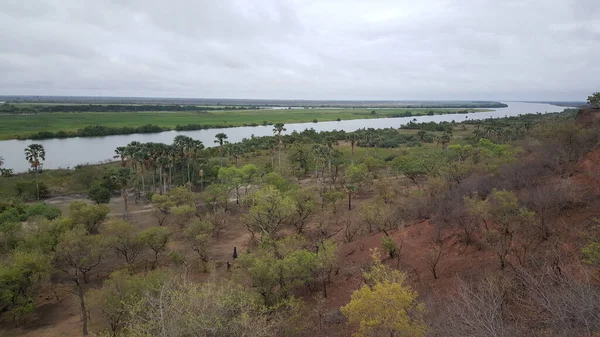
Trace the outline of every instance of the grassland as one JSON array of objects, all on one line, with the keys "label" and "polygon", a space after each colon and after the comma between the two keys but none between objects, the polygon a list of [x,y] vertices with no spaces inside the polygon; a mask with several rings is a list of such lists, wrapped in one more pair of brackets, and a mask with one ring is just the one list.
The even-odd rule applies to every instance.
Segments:
[{"label": "grassland", "polygon": [[87,126],[96,125],[111,127],[138,127],[144,125],[151,124],[166,128],[173,128],[178,125],[200,124],[226,127],[230,126],[259,125],[266,123],[293,123],[319,121],[325,121],[357,119],[394,117],[405,115],[409,112],[413,116],[425,115],[432,112],[436,114],[444,114],[468,111],[469,113],[490,111],[486,109],[443,109],[427,108],[421,109],[411,108],[377,109],[363,108],[365,109],[323,109],[257,110],[218,111],[204,112],[113,112],[49,113],[0,115],[0,139],[26,138],[30,135],[42,131],[49,131],[53,132],[62,131],[76,131]]}]

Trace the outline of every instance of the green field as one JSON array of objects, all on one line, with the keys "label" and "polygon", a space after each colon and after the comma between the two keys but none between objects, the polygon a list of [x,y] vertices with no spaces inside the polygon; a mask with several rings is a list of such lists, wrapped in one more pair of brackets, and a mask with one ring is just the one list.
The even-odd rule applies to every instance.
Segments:
[{"label": "green field", "polygon": [[443,114],[454,113],[458,111],[481,112],[491,110],[485,109],[441,109],[429,108],[417,109],[413,108],[379,109],[364,108],[366,109],[323,109],[257,110],[218,111],[204,112],[113,112],[49,113],[0,115],[0,139],[14,139],[19,137],[23,138],[41,131],[74,131],[92,125],[101,125],[111,127],[136,127],[149,124],[157,125],[162,127],[173,128],[177,125],[202,124],[229,126],[237,126],[268,123],[295,123],[302,122],[341,120],[391,117],[409,112],[414,116],[425,115],[432,110],[436,114]]}]

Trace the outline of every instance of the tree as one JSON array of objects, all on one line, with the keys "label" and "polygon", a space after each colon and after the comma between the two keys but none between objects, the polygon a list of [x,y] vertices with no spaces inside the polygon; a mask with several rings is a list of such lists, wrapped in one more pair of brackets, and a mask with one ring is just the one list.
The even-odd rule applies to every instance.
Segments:
[{"label": "tree", "polygon": [[151,227],[141,232],[140,236],[145,245],[149,248],[154,252],[154,260],[152,263],[152,269],[156,268],[158,261],[159,255],[167,250],[168,246],[168,243],[172,233],[168,228],[164,227]]},{"label": "tree", "polygon": [[121,332],[131,317],[130,312],[143,296],[156,293],[168,278],[164,272],[158,271],[151,272],[141,277],[136,275],[132,275],[127,271],[123,270],[119,270],[112,273],[108,279],[104,281],[102,288],[90,290],[85,296],[87,304],[89,303],[92,311],[97,312],[97,316],[109,326],[108,331],[111,337],[122,336]]},{"label": "tree", "polygon": [[44,147],[40,144],[30,144],[25,150],[25,156],[30,165],[33,169],[35,173],[36,183],[36,197],[39,202],[39,181],[38,177],[40,166],[41,168],[42,163],[45,159],[45,151]]},{"label": "tree", "polygon": [[86,307],[82,282],[88,284],[88,273],[99,265],[105,255],[107,246],[104,237],[100,235],[89,235],[84,227],[80,226],[64,233],[61,237],[56,249],[56,257],[57,265],[69,276],[76,286],[76,290],[75,294],[79,299],[83,325],[82,330],[84,336],[88,335],[88,311]]},{"label": "tree", "polygon": [[429,269],[432,273],[435,279],[439,278],[438,277],[437,271],[437,267],[444,254],[444,248],[442,243],[435,243],[431,249],[427,258],[427,264]]},{"label": "tree", "polygon": [[416,149],[413,149],[409,152],[394,159],[392,165],[395,170],[403,174],[417,185],[417,186],[422,187],[418,180],[422,176],[436,176],[439,172],[439,167],[443,165],[445,161],[444,155],[439,149],[431,148],[420,148]]},{"label": "tree", "polygon": [[315,190],[311,188],[301,188],[303,189],[291,190],[288,194],[292,199],[295,205],[295,211],[289,221],[296,230],[297,235],[302,233],[308,224],[309,220],[316,210],[317,202],[317,194]]},{"label": "tree", "polygon": [[209,208],[213,212],[219,207],[223,207],[226,212],[228,205],[229,197],[228,193],[229,189],[226,185],[213,183],[214,184],[209,185],[205,191],[201,195],[201,197],[204,202]]},{"label": "tree", "polygon": [[588,104],[592,105],[594,107],[600,107],[600,92],[596,92],[589,96],[588,97],[587,102],[588,100]]},{"label": "tree", "polygon": [[181,205],[179,206],[175,206],[171,208],[171,214],[173,215],[175,222],[179,227],[179,229],[185,228],[196,215],[196,208],[192,206],[188,205]]},{"label": "tree", "polygon": [[109,207],[105,205],[91,205],[84,201],[72,201],[69,205],[70,216],[74,223],[83,225],[90,234],[98,234],[100,224],[105,220],[110,211]]},{"label": "tree", "polygon": [[274,237],[291,218],[294,214],[295,208],[294,201],[289,197],[285,195],[271,186],[266,186],[252,195],[253,206],[250,208],[249,213],[242,218],[251,234],[260,233],[261,237],[267,236]]},{"label": "tree", "polygon": [[158,226],[163,226],[167,218],[171,213],[171,208],[175,206],[175,203],[169,195],[164,195],[154,194],[152,197],[152,203],[154,207],[154,214],[158,221]]},{"label": "tree", "polygon": [[109,221],[108,221],[102,232],[108,239],[109,244],[113,247],[119,256],[123,257],[128,266],[131,267],[140,253],[141,253],[145,246],[142,238],[140,234],[136,234],[133,226],[124,220],[118,219],[114,219]]},{"label": "tree", "polygon": [[209,260],[208,245],[211,235],[215,227],[209,222],[203,220],[197,219],[189,225],[184,232],[184,237],[191,247],[193,251],[197,253],[198,257],[204,266],[205,271],[206,269],[206,264]]},{"label": "tree", "polygon": [[22,318],[22,316],[31,312],[36,308],[35,295],[44,283],[48,281],[52,272],[51,255],[35,250],[29,251],[19,250],[15,250],[9,256],[4,256],[4,260],[0,264],[0,312],[6,311],[10,311],[14,317]]},{"label": "tree", "polygon": [[265,337],[281,335],[277,330],[279,320],[277,316],[281,315],[289,317],[293,315],[291,310],[282,305],[278,310],[279,314],[274,317],[265,306],[261,304],[257,294],[236,283],[228,282],[179,282],[172,279],[161,282],[155,291],[147,291],[131,308],[130,315],[123,327],[124,335],[131,337],[162,336],[176,337],[197,336],[224,336]]},{"label": "tree", "polygon": [[103,183],[97,180],[88,190],[88,198],[93,201],[97,204],[105,204],[109,203],[112,193],[109,189],[105,187]]},{"label": "tree", "polygon": [[355,147],[356,145],[359,141],[360,140],[358,135],[356,133],[352,133],[347,136],[347,140],[350,142],[351,148],[351,163],[354,164],[354,157]]},{"label": "tree", "polygon": [[274,126],[273,132],[277,134],[278,138],[278,165],[281,166],[281,148],[283,143],[281,133],[285,131],[287,131],[286,130],[283,123],[276,123]]},{"label": "tree", "polygon": [[366,279],[374,280],[372,285],[364,285],[352,294],[350,302],[339,310],[347,317],[350,324],[359,324],[359,331],[353,335],[357,337],[370,336],[397,336],[424,337],[428,328],[423,319],[425,309],[424,305],[417,300],[417,293],[405,284],[406,276],[398,271],[390,269],[377,260],[370,273],[365,274]]},{"label": "tree", "polygon": [[223,133],[219,133],[215,135],[216,140],[214,142],[218,144],[219,145],[220,159],[220,167],[224,166],[223,165],[223,146],[226,142],[226,139],[229,137],[225,134]]},{"label": "tree", "polygon": [[317,267],[317,253],[300,248],[304,241],[299,235],[276,241],[266,237],[255,252],[242,255],[239,259],[240,263],[252,281],[252,285],[263,298],[264,304],[269,306],[278,304],[289,296],[289,292],[296,287],[304,285],[311,284]]},{"label": "tree", "polygon": [[499,260],[501,269],[505,268],[507,264],[509,254],[518,252],[516,245],[519,244],[521,249],[521,255],[517,255],[517,258],[524,262],[526,258],[528,238],[524,235],[521,238],[521,242],[517,242],[516,238],[519,234],[528,234],[536,214],[519,205],[518,199],[512,192],[503,190],[496,190],[494,189],[490,198],[476,203],[474,199],[464,198],[468,213],[484,222],[485,230],[485,239],[487,244],[493,249]]},{"label": "tree", "polygon": [[239,204],[239,190],[243,183],[243,171],[237,167],[233,166],[231,167],[223,167],[219,169],[218,175],[219,181],[220,181],[231,189],[235,190],[236,196],[236,204]]},{"label": "tree", "polygon": [[368,172],[367,167],[363,164],[357,165],[351,164],[347,169],[345,181],[345,189],[348,196],[348,210],[352,210],[352,196],[359,192],[363,185],[366,181]]},{"label": "tree", "polygon": [[129,216],[128,208],[127,195],[127,191],[134,180],[134,176],[132,170],[127,168],[122,167],[111,177],[114,182],[119,189],[121,193],[121,197],[123,198],[124,206],[124,216],[125,218]]}]

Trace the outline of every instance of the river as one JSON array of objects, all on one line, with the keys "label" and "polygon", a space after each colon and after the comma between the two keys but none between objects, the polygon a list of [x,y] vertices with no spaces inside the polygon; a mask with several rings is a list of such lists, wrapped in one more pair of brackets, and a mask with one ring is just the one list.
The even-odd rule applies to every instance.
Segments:
[{"label": "river", "polygon": [[[10,140],[0,141],[0,156],[4,157],[4,167],[13,169],[15,173],[25,172],[29,167],[24,155],[24,150],[30,143],[39,143],[44,146],[46,153],[46,159],[43,164],[45,169],[72,168],[78,164],[97,163],[113,160],[115,147],[123,146],[133,141],[146,142],[158,142],[170,144],[176,135],[185,135],[202,141],[205,146],[214,146],[215,135],[222,132],[228,135],[228,142],[238,142],[245,138],[273,135],[273,126],[257,126],[255,127],[240,127],[191,131],[171,131],[149,134],[136,134],[95,137],[37,140]],[[490,118],[498,118],[523,114],[561,112],[566,107],[536,103],[506,102],[508,107],[495,109],[494,111],[477,113],[391,118],[346,120],[326,122],[285,124],[287,134],[296,131],[300,132],[306,129],[312,128],[318,131],[344,130],[349,132],[364,128],[397,128],[415,119],[419,122],[463,121],[467,119],[474,120]]]}]

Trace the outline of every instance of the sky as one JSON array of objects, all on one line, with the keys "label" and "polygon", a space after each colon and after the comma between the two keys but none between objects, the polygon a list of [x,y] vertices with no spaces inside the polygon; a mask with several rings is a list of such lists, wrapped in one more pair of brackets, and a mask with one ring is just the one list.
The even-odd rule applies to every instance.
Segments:
[{"label": "sky", "polygon": [[600,0],[230,0],[0,0],[0,95],[55,95],[219,98],[392,100],[585,100],[590,93],[600,90]]}]

